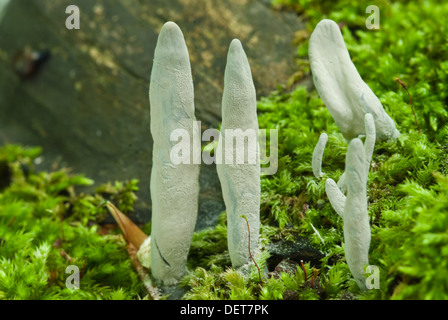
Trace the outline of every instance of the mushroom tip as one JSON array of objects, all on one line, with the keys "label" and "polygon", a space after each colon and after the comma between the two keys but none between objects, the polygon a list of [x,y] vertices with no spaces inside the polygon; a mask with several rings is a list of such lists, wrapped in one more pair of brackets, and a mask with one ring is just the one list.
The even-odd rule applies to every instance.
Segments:
[{"label": "mushroom tip", "polygon": [[[322,48],[341,42],[342,36],[340,29],[338,25],[335,21],[328,19],[323,19],[316,25],[314,30],[310,37],[309,50],[309,55],[312,56],[315,54],[319,57],[322,50]],[[333,44],[328,44],[331,42]],[[313,61],[310,62],[313,63]]]},{"label": "mushroom tip", "polygon": [[240,40],[236,38],[234,38],[231,42],[231,44],[229,45],[234,46],[238,46],[242,47],[242,44]]},{"label": "mushroom tip", "polygon": [[168,21],[163,25],[163,29],[176,29],[180,27],[174,22],[172,21]]},{"label": "mushroom tip", "polygon": [[322,134],[321,132],[320,139],[321,139],[326,142],[328,141],[328,137],[327,133],[323,132]]},{"label": "mushroom tip", "polygon": [[362,143],[361,139],[357,138],[355,138],[350,142],[349,147],[349,149],[351,145],[353,149],[361,148],[363,147],[363,143]]},{"label": "mushroom tip", "polygon": [[227,66],[232,66],[229,68],[226,67],[226,71],[228,69],[239,74],[241,73],[241,69],[245,70],[249,69],[248,60],[245,52],[242,45],[241,41],[237,39],[233,39],[230,44],[229,46],[227,58]]},{"label": "mushroom tip", "polygon": [[366,113],[365,116],[365,120],[368,121],[374,120],[373,115],[370,113]]},{"label": "mushroom tip", "polygon": [[238,55],[244,54],[244,50],[241,41],[238,39],[233,39],[230,44],[229,49],[229,54],[240,54]]},{"label": "mushroom tip", "polygon": [[311,37],[316,38],[314,37],[320,38],[322,37],[326,39],[331,39],[332,42],[340,36],[342,37],[339,25],[334,21],[329,19],[323,19],[316,25],[315,30],[311,36]]},{"label": "mushroom tip", "polygon": [[328,178],[328,180],[327,178],[325,182],[326,186],[327,187],[331,187],[336,186],[336,184],[334,180],[330,178]]},{"label": "mushroom tip", "polygon": [[179,26],[175,23],[171,21],[167,21],[163,26],[160,32],[159,38],[160,37],[167,37],[165,36],[172,37],[183,37],[182,31],[181,30]]},{"label": "mushroom tip", "polygon": [[330,19],[323,19],[317,24],[316,28],[319,27],[335,27],[339,29],[338,24],[334,21]]}]

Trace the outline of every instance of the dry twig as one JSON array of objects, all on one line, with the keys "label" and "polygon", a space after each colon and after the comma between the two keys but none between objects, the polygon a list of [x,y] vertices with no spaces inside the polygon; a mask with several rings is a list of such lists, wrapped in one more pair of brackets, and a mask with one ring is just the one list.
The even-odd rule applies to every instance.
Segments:
[{"label": "dry twig", "polygon": [[146,268],[142,266],[137,257],[138,250],[133,244],[129,242],[126,248],[128,252],[131,262],[139,277],[143,283],[145,288],[153,300],[159,300],[161,296],[159,289],[153,285],[151,278]]}]

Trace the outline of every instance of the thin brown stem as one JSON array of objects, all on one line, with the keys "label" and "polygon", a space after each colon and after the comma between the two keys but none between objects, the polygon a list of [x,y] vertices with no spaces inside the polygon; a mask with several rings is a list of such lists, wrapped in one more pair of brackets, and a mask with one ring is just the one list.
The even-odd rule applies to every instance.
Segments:
[{"label": "thin brown stem", "polygon": [[10,227],[15,221],[17,217],[14,215],[10,222],[8,223],[8,227]]},{"label": "thin brown stem", "polygon": [[70,263],[72,263],[76,260],[74,259],[68,255],[68,253],[63,249],[59,251],[59,253],[61,256],[62,257]]},{"label": "thin brown stem", "polygon": [[129,242],[126,247],[132,264],[136,271],[139,277],[143,283],[145,288],[150,296],[152,300],[160,300],[161,296],[161,292],[153,283],[147,269],[142,266],[137,257],[138,250],[133,244]]},{"label": "thin brown stem", "polygon": [[84,275],[85,269],[86,267],[87,257],[85,257],[84,260],[83,268],[80,275],[80,279],[82,279]]},{"label": "thin brown stem", "polygon": [[250,244],[251,240],[250,239],[250,229],[248,220],[244,215],[240,216],[244,219],[245,219],[247,225],[248,231],[248,246],[249,254],[256,267],[258,270],[259,277],[260,283],[262,283],[261,272],[259,267],[252,255],[251,253]]},{"label": "thin brown stem", "polygon": [[304,268],[303,260],[300,260],[301,265],[302,269],[304,271],[305,283],[307,280],[307,274],[305,266]]},{"label": "thin brown stem", "polygon": [[399,85],[401,85],[406,91],[409,97],[409,103],[414,116],[415,121],[417,128],[419,132],[420,134],[421,132],[421,131],[419,127],[417,119],[412,103],[412,101],[410,93],[407,87],[403,81],[402,81],[398,78],[394,79],[401,84]]}]

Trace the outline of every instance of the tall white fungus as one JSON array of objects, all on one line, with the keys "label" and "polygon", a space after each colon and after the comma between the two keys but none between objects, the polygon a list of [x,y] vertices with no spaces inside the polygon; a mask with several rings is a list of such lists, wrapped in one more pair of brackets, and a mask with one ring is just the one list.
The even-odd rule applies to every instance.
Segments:
[{"label": "tall white fungus", "polygon": [[369,264],[368,256],[369,252],[371,235],[367,205],[367,183],[366,158],[363,144],[360,139],[356,138],[351,141],[349,145],[346,157],[346,171],[347,196],[343,215],[345,251],[346,261],[353,276],[361,290],[366,290],[364,268]]},{"label": "tall white fungus", "polygon": [[318,23],[310,38],[309,45],[309,58],[314,84],[320,96],[345,138],[349,140],[365,134],[364,117],[366,113],[372,114],[375,123],[377,140],[385,140],[398,138],[399,134],[394,122],[385,111],[380,101],[362,79],[351,59],[338,25],[332,20],[324,19]]},{"label": "tall white fungus", "polygon": [[[199,128],[195,126],[193,82],[191,72],[188,50],[182,33],[179,27],[173,22],[166,22],[162,28],[158,38],[151,75],[149,95],[151,111],[151,133],[154,141],[153,150],[153,164],[150,184],[152,205],[151,254],[151,268],[154,278],[168,285],[176,283],[184,274],[186,270],[185,266],[198,214],[199,172],[199,164],[193,160],[193,154],[200,154],[200,137]],[[185,143],[182,151],[189,153],[190,161],[186,163],[174,164],[170,156],[170,151],[179,142],[170,140],[171,133],[176,130],[182,130],[188,134],[182,138],[191,139]]]},{"label": "tall white fungus", "polygon": [[[228,247],[231,260],[233,267],[238,268],[250,262],[249,247],[249,233],[250,229],[250,249],[253,257],[257,251],[260,225],[259,211],[260,207],[260,166],[258,142],[258,126],[256,93],[248,60],[239,40],[235,39],[230,44],[227,59],[224,81],[224,89],[222,103],[222,122],[220,139],[218,144],[217,159],[221,159],[222,164],[217,164],[217,170],[221,185],[227,213]],[[249,226],[249,230],[245,220],[241,216],[246,216]]]}]

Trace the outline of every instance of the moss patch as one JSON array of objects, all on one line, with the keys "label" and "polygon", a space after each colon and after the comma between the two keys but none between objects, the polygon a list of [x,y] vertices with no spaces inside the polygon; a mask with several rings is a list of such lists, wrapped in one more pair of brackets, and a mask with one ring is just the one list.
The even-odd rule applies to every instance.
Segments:
[{"label": "moss patch", "polygon": [[[0,162],[7,173],[2,175],[3,189],[0,194],[0,297],[4,299],[135,299],[142,298],[146,295],[138,276],[134,271],[126,250],[123,237],[114,229],[101,224],[107,212],[100,204],[106,200],[101,193],[87,194],[77,191],[77,187],[91,185],[93,181],[81,175],[74,175],[64,170],[49,173],[33,171],[33,161],[42,151],[38,148],[24,148],[17,146],[7,145],[0,148]],[[109,190],[114,196],[117,204],[121,203],[122,211],[130,208],[135,198],[136,180],[127,183],[101,186],[98,191]],[[66,288],[66,280],[73,272],[65,272],[69,265],[75,265],[81,273],[80,287],[78,290]]]}]

